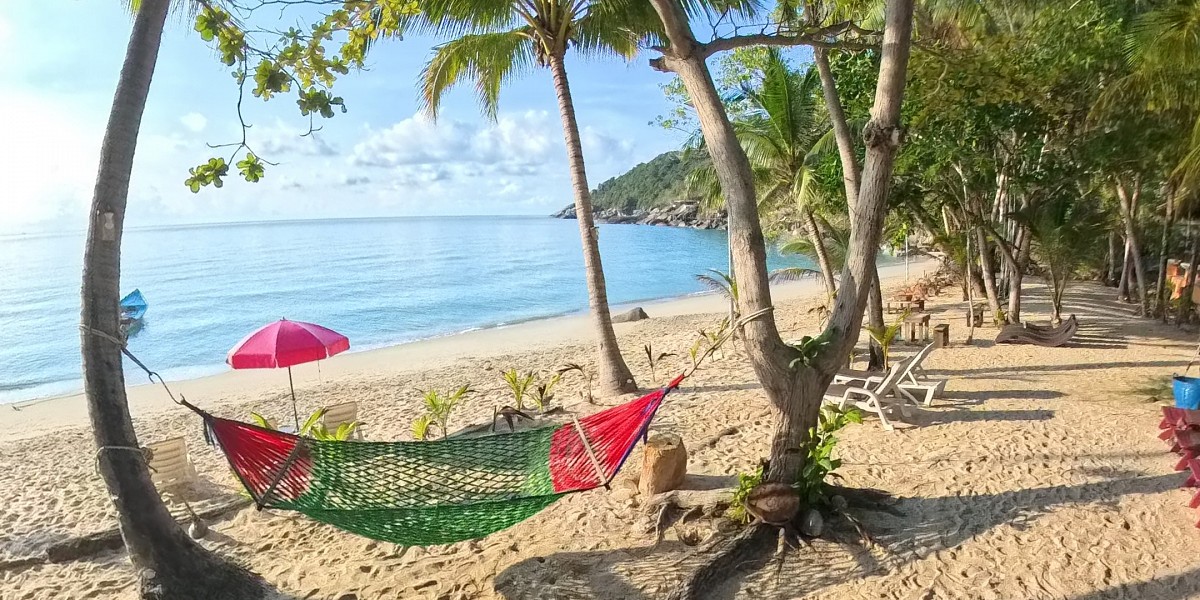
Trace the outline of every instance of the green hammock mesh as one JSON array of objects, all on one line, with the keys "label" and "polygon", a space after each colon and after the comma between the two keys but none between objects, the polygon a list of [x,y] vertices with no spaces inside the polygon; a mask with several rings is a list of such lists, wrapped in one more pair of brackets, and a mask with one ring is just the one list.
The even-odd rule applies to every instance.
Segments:
[{"label": "green hammock mesh", "polygon": [[667,388],[566,425],[472,438],[455,438],[430,442],[378,442],[318,441],[201,413],[233,469],[260,508],[293,510],[359,535],[404,545],[443,544],[482,537],[527,519],[566,494],[608,484],[645,430],[666,393],[679,382]]}]

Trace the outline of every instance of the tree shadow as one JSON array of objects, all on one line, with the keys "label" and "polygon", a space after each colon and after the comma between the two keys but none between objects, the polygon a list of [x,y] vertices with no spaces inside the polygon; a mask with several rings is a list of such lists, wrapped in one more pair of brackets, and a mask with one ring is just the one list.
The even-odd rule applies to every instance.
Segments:
[{"label": "tree shadow", "polygon": [[[817,593],[827,587],[894,570],[934,549],[952,549],[1003,524],[1024,530],[1039,518],[1065,505],[1114,502],[1125,496],[1163,493],[1178,488],[1184,475],[1177,473],[1153,476],[1133,476],[1074,485],[1060,485],[987,494],[897,498],[865,518],[879,548],[872,549],[856,542],[843,530],[792,552],[774,576],[761,570],[772,559],[769,549],[756,560],[744,563],[722,586],[709,592],[708,599],[731,598],[746,586],[753,597],[794,597]],[[496,591],[506,599],[540,598],[585,599],[599,597],[626,600],[660,598],[700,564],[702,558],[678,541],[652,545],[595,551],[564,552],[526,559],[505,569],[495,580]],[[1135,591],[1168,599],[1182,598],[1199,588],[1200,570],[1095,592],[1071,600],[1092,600],[1143,596],[1130,594]]]},{"label": "tree shadow", "polygon": [[1156,367],[1182,367],[1187,365],[1187,360],[1159,360],[1157,361],[1123,361],[1045,365],[1033,365],[986,367],[963,369],[930,369],[926,371],[931,375],[950,377],[975,376],[997,374],[1011,374],[1015,372],[1046,373],[1099,369],[1139,368]]},{"label": "tree shadow", "polygon": [[970,401],[975,405],[982,404],[984,401],[1006,399],[1050,400],[1065,397],[1064,393],[1055,390],[1041,389],[1001,389],[997,390],[975,391],[953,391],[955,399]]},{"label": "tree shadow", "polygon": [[1200,588],[1200,567],[1172,575],[1157,576],[1147,581],[1126,583],[1072,597],[1067,600],[1123,600],[1131,598],[1137,599],[1174,600],[1193,598]]},{"label": "tree shadow", "polygon": [[928,426],[958,422],[1003,421],[1047,421],[1054,417],[1055,411],[1038,409],[1036,410],[969,410],[947,411],[921,411],[908,419],[906,421],[919,426]]}]

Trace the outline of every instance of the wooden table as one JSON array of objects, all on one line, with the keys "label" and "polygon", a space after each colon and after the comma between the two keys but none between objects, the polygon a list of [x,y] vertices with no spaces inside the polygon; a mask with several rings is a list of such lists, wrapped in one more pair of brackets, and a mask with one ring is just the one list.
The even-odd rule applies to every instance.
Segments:
[{"label": "wooden table", "polygon": [[[929,326],[931,314],[927,313],[914,313],[904,318],[903,325],[905,333],[905,337],[909,342],[925,341],[929,341]],[[918,340],[918,330],[920,333],[920,340]]]},{"label": "wooden table", "polygon": [[906,312],[919,313],[923,312],[925,307],[924,298],[912,298],[908,296],[896,296],[889,299],[886,304],[885,309],[887,313],[902,313]]}]

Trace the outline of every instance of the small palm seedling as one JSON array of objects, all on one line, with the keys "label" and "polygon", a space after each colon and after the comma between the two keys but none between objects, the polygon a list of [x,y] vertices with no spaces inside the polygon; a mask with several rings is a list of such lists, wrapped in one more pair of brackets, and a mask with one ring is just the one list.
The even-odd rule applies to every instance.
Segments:
[{"label": "small palm seedling", "polygon": [[524,410],[524,401],[525,397],[536,377],[532,372],[522,375],[514,368],[510,368],[502,373],[503,377],[514,397],[515,408],[518,410]]},{"label": "small palm seedling", "polygon": [[644,344],[644,351],[648,361],[651,372],[652,381],[657,384],[656,370],[656,366],[665,358],[676,356],[674,353],[660,353],[656,355],[653,350],[652,344]]},{"label": "small palm seedling", "polygon": [[594,403],[594,399],[592,391],[592,384],[594,376],[583,367],[576,363],[568,363],[557,370],[557,374],[560,376],[572,371],[576,371],[586,379],[586,401],[589,403]]},{"label": "small palm seedling", "polygon": [[554,394],[553,390],[561,379],[562,373],[556,373],[544,380],[539,380],[531,395],[532,400],[539,412],[545,412],[546,407],[553,400]]},{"label": "small palm seedling", "polygon": [[736,280],[728,274],[715,269],[707,270],[713,275],[703,274],[695,275],[696,280],[705,287],[720,294],[726,298],[735,302],[738,300],[738,290]]},{"label": "small palm seedling", "polygon": [[865,327],[873,340],[878,344],[882,353],[883,365],[886,370],[889,366],[890,347],[903,325],[903,320],[908,313],[903,314],[892,324],[879,327],[873,327],[869,326]]},{"label": "small palm seedling", "polygon": [[703,335],[696,339],[688,350],[688,355],[692,365],[692,370],[694,371],[698,370],[701,358],[706,353],[701,349],[707,339]]},{"label": "small palm seedling", "polygon": [[423,393],[423,401],[426,412],[413,422],[413,435],[415,439],[424,440],[429,438],[432,428],[436,428],[444,439],[448,433],[448,423],[451,415],[471,391],[469,383],[453,391],[446,391],[430,390]]},{"label": "small palm seedling", "polygon": [[[298,435],[324,441],[346,441],[351,437],[360,425],[358,421],[343,423],[333,430],[329,430],[321,421],[326,412],[326,408],[321,408],[310,415],[297,432]],[[255,424],[266,429],[279,430],[274,423],[260,414],[252,412],[251,417]]]}]

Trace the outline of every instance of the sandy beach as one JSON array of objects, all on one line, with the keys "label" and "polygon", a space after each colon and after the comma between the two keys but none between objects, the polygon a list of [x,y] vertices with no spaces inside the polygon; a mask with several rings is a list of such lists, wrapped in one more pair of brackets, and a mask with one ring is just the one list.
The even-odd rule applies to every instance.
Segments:
[{"label": "sandy beach", "polygon": [[[1132,307],[1114,302],[1111,289],[1080,283],[1067,291],[1066,310],[1080,317],[1080,335],[1061,349],[994,345],[995,328],[978,329],[970,346],[957,291],[949,289],[926,304],[934,323],[951,323],[952,347],[935,351],[927,362],[930,376],[948,379],[947,395],[888,433],[872,418],[843,430],[841,485],[881,489],[894,497],[886,512],[866,511],[858,515],[875,544],[842,529],[789,553],[781,568],[732,575],[713,598],[1063,598],[1072,600],[1200,598],[1200,535],[1173,457],[1157,437],[1158,405],[1137,389],[1183,370],[1194,352],[1194,334],[1132,316]],[[569,496],[511,529],[471,542],[409,550],[351,535],[291,513],[243,509],[215,522],[204,544],[249,566],[288,596],[298,598],[558,598],[649,599],[662,597],[692,565],[689,545],[717,526],[704,518],[670,528],[660,543],[644,530],[641,503],[627,467],[609,492],[601,489]],[[131,598],[135,576],[121,551],[63,563],[25,564],[56,542],[113,528],[116,519],[94,467],[94,451],[82,397],[68,396],[0,409],[0,461],[10,493],[0,508],[0,599]],[[470,384],[476,390],[450,427],[486,422],[509,395],[499,373],[509,367],[547,371],[569,362],[593,364],[586,317],[563,317],[347,355],[295,370],[301,413],[345,400],[358,400],[368,440],[408,440],[422,390]],[[771,423],[755,377],[737,346],[693,375],[663,406],[652,430],[677,433],[693,446],[732,426],[734,432],[690,453],[688,486],[712,485],[753,467],[767,451]],[[651,319],[616,326],[627,360],[643,388],[653,388],[688,359],[669,358],[652,379],[641,345],[683,356],[700,328],[712,328],[726,305],[714,295],[643,304]],[[220,453],[204,444],[200,421],[152,385],[129,388],[135,426],[143,443],[184,434],[201,480],[183,495],[198,509],[236,497],[233,479]],[[290,421],[286,376],[279,371],[240,371],[170,385],[217,415],[245,419],[251,411]],[[781,287],[775,294],[777,322],[787,336],[817,332],[818,286],[808,282]],[[631,397],[582,402],[583,381],[567,375],[557,400],[582,415]],[[1045,286],[1027,284],[1026,319],[1043,322],[1049,313]],[[903,281],[903,265],[885,270],[885,287],[895,289]],[[912,280],[934,267],[927,262],[911,267]],[[917,347],[898,344],[897,356],[913,353]]]}]

